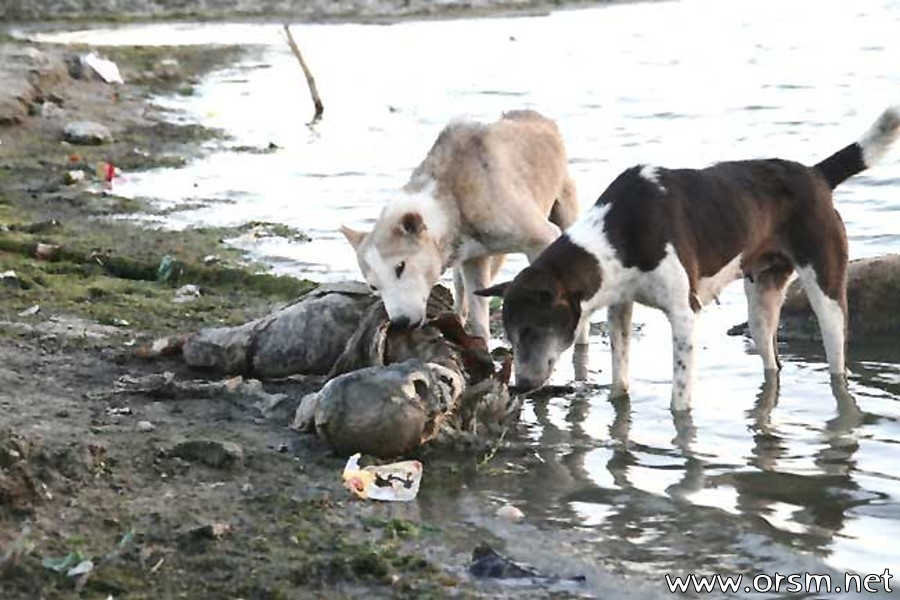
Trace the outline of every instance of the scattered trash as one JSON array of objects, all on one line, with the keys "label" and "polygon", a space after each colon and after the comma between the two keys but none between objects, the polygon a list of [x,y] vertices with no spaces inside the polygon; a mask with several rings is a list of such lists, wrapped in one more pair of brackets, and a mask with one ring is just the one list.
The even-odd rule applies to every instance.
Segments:
[{"label": "scattered trash", "polygon": [[[156,573],[162,566],[165,561],[165,557],[161,558],[150,568],[149,572],[152,574]],[[113,600],[111,595],[107,600]]]},{"label": "scattered trash", "polygon": [[73,170],[67,171],[64,177],[64,180],[67,185],[72,185],[78,183],[83,182],[85,178],[85,171],[78,169],[80,170]]},{"label": "scattered trash", "polygon": [[501,555],[486,543],[481,543],[473,550],[471,563],[468,569],[470,574],[478,578],[505,579],[528,579],[535,583],[585,583],[586,577],[582,575],[565,578],[543,575],[530,566],[519,564]]},{"label": "scattered trash", "polygon": [[145,420],[141,420],[136,423],[136,430],[139,432],[151,432],[155,430],[155,427],[152,422]]},{"label": "scattered trash", "polygon": [[167,283],[171,278],[173,273],[175,260],[170,255],[164,255],[161,259],[157,271],[157,283]]},{"label": "scattered trash", "polygon": [[100,79],[107,83],[124,83],[118,67],[113,61],[103,58],[94,52],[91,52],[80,56],[81,63],[100,77]]},{"label": "scattered trash", "polygon": [[419,489],[422,473],[422,464],[416,460],[405,461],[379,466],[368,466],[361,469],[358,464],[361,455],[357,453],[350,457],[344,469],[342,478],[344,486],[361,498],[388,501],[397,501],[406,502],[415,499]]},{"label": "scattered trash", "polygon": [[119,169],[114,166],[111,162],[107,161],[98,164],[96,168],[96,176],[100,179],[107,183],[111,183],[114,178],[120,173]]},{"label": "scattered trash", "polygon": [[498,509],[495,514],[498,517],[513,522],[521,521],[525,515],[520,509],[510,504],[505,504]]},{"label": "scattered trash", "polygon": [[83,560],[73,567],[69,569],[65,574],[69,577],[75,577],[83,575],[91,572],[94,567],[94,563],[90,560]]},{"label": "scattered trash", "polygon": [[130,322],[124,319],[118,318],[113,318],[110,322],[113,326],[120,327],[128,327],[130,326]]},{"label": "scattered trash", "polygon": [[217,255],[208,255],[203,258],[203,264],[209,266],[218,264],[221,262],[221,258]]},{"label": "scattered trash", "polygon": [[23,317],[32,316],[36,315],[41,311],[41,307],[36,304],[29,308],[22,311],[18,313],[18,316]]},{"label": "scattered trash", "polygon": [[59,558],[45,557],[41,563],[43,567],[58,573],[63,573],[67,572],[71,569],[83,562],[83,558],[80,552],[76,551],[68,553],[65,557]]},{"label": "scattered trash", "polygon": [[107,408],[107,414],[111,416],[129,416],[133,414],[133,410],[127,406],[122,407],[111,407]]},{"label": "scattered trash", "polygon": [[63,134],[64,141],[78,145],[101,145],[112,141],[112,135],[109,129],[105,126],[99,123],[88,121],[75,121],[67,124],[64,129]]},{"label": "scattered trash", "polygon": [[201,292],[199,286],[192,284],[186,284],[176,290],[176,295],[172,302],[179,303],[185,303],[193,301],[201,297]]},{"label": "scattered trash", "polygon": [[0,282],[5,286],[15,288],[21,288],[21,281],[17,274],[14,270],[7,270],[7,271],[0,273]]}]

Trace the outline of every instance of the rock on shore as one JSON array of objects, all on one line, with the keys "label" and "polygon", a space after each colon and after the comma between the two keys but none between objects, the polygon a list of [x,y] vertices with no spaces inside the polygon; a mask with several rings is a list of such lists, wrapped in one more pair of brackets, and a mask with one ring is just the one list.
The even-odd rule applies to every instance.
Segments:
[{"label": "rock on shore", "polygon": [[[882,341],[896,336],[900,331],[900,313],[897,309],[900,304],[900,254],[890,254],[881,256],[851,261],[848,267],[848,341],[852,344],[860,344],[872,341]],[[808,299],[796,279],[789,287],[783,307],[778,335],[781,340],[821,340],[821,334]],[[750,336],[747,322],[732,328],[729,333]]]}]

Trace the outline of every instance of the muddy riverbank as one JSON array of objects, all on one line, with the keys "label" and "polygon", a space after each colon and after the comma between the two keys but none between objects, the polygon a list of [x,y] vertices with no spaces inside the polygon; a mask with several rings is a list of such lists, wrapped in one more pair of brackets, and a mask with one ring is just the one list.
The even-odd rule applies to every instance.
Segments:
[{"label": "muddy riverbank", "polygon": [[21,22],[48,21],[126,21],[138,19],[186,19],[195,20],[242,19],[286,19],[305,22],[354,21],[376,22],[410,18],[442,18],[541,13],[567,6],[584,6],[608,4],[622,0],[360,0],[205,0],[187,3],[180,0],[94,0],[87,1],[54,0],[38,0],[27,2],[7,2],[0,6],[0,21]]},{"label": "muddy riverbank", "polygon": [[[221,241],[240,234],[282,235],[302,244],[302,233],[253,222],[229,229],[194,229],[172,232],[140,228],[126,217],[151,208],[115,195],[116,178],[141,169],[178,164],[228,141],[221,132],[196,125],[172,125],[173,116],[147,102],[152,93],[164,90],[187,94],[199,76],[241,55],[244,49],[110,49],[102,51],[120,65],[126,85],[72,78],[65,60],[74,49],[3,43],[3,82],[17,82],[14,93],[4,95],[6,117],[0,128],[0,408],[0,593],[3,598],[244,598],[493,596],[465,575],[473,540],[482,536],[466,523],[450,529],[429,523],[416,504],[399,506],[353,500],[341,486],[342,462],[310,436],[300,436],[275,420],[261,418],[255,404],[258,387],[236,383],[232,394],[196,393],[184,397],[116,393],[116,383],[170,371],[179,381],[202,377],[171,357],[146,358],[142,349],[158,336],[195,331],[204,326],[241,323],[264,314],[312,286],[311,282],[268,274]],[[425,505],[440,505],[443,496],[477,471],[482,454],[428,460],[422,494]],[[63,142],[66,125],[87,120],[108,127],[111,142],[88,146]],[[321,379],[294,380],[292,391],[316,390]],[[194,284],[200,292],[181,302],[178,288]],[[111,184],[105,181],[110,165],[117,170]]]}]

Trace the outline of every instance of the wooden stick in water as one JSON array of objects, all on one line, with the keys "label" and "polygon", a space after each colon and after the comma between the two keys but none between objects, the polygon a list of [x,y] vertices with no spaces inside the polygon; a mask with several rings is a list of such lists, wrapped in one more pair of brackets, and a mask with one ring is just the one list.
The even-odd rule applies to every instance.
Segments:
[{"label": "wooden stick in water", "polygon": [[294,55],[297,59],[302,69],[306,79],[315,108],[315,113],[311,123],[315,123],[321,118],[324,111],[324,106],[318,92],[314,77],[303,58],[299,48],[293,37],[288,24],[284,24],[284,30],[286,34],[288,43]]}]

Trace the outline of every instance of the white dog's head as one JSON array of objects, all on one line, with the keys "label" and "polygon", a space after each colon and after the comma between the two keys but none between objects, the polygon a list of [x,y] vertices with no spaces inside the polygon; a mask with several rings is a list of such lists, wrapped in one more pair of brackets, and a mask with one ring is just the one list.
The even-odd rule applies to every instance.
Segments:
[{"label": "white dog's head", "polygon": [[362,274],[369,285],[380,293],[392,325],[401,327],[421,325],[425,318],[427,302],[431,289],[437,282],[443,270],[443,259],[433,232],[426,225],[421,212],[409,207],[405,210],[398,211],[389,206],[382,213],[371,233],[358,231],[342,226],[341,231],[355,249]]}]

